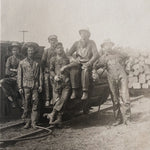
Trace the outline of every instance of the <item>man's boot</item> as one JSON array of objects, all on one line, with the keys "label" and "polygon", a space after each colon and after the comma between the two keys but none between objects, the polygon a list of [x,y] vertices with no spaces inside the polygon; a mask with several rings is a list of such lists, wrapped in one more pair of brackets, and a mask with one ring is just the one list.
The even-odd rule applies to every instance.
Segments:
[{"label": "man's boot", "polygon": [[27,129],[31,127],[31,121],[27,121],[24,127],[22,128]]},{"label": "man's boot", "polygon": [[83,93],[81,99],[81,100],[85,100],[88,99],[88,91],[83,91]]},{"label": "man's boot", "polygon": [[76,89],[72,89],[72,94],[70,98],[73,99],[77,98],[76,97],[76,93],[77,93]]},{"label": "man's boot", "polygon": [[31,125],[31,126],[33,129],[37,129],[37,126],[35,122],[34,121]]},{"label": "man's boot", "polygon": [[55,110],[54,110],[49,114],[48,113],[47,117],[49,120],[49,124],[51,124],[53,122],[57,111]]},{"label": "man's boot", "polygon": [[62,122],[62,114],[60,113],[58,113],[57,118],[54,122],[51,123],[51,125],[61,124]]}]

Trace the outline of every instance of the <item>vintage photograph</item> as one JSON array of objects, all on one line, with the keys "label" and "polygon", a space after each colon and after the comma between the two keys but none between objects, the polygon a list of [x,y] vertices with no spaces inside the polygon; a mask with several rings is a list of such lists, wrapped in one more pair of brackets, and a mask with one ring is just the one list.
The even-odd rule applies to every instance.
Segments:
[{"label": "vintage photograph", "polygon": [[150,40],[150,0],[44,0],[1,0],[0,3],[0,150],[150,150]]}]

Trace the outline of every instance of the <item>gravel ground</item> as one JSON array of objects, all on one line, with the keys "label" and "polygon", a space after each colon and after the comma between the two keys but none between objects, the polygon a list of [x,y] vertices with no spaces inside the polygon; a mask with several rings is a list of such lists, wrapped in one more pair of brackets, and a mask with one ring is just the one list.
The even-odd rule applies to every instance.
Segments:
[{"label": "gravel ground", "polygon": [[125,125],[120,125],[116,127],[113,127],[112,124],[114,120],[112,111],[108,111],[100,114],[99,119],[98,116],[93,116],[87,117],[81,120],[78,120],[69,126],[62,129],[58,129],[53,132],[53,135],[43,138],[24,142],[20,142],[16,143],[16,145],[5,148],[7,150],[93,150],[146,150],[150,150],[150,98],[145,97],[137,101],[132,103],[132,120],[131,124],[127,126]]}]

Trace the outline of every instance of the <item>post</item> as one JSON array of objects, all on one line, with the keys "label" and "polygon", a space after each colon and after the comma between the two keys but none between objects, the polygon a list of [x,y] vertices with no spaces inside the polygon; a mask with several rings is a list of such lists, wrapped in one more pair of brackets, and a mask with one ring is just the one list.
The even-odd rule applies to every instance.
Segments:
[{"label": "post", "polygon": [[23,33],[23,44],[25,41],[25,32],[29,32],[25,30],[21,30],[23,31],[19,31]]}]

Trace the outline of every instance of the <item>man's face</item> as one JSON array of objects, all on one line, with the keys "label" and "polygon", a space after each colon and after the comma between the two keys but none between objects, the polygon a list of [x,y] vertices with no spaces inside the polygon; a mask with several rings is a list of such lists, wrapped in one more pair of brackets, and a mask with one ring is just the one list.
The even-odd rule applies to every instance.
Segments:
[{"label": "man's face", "polygon": [[56,47],[56,52],[58,55],[62,55],[64,51],[63,46],[59,45]]},{"label": "man's face", "polygon": [[51,46],[55,46],[57,44],[58,40],[55,38],[51,39],[48,40]]},{"label": "man's face", "polygon": [[16,56],[19,52],[19,48],[17,47],[13,47],[12,50],[12,54]]},{"label": "man's face", "polygon": [[82,31],[80,34],[81,38],[81,41],[87,41],[89,38],[89,36],[87,32]]},{"label": "man's face", "polygon": [[34,52],[35,52],[33,47],[28,47],[27,54],[28,52],[28,57],[31,58],[33,58],[34,54]]}]

